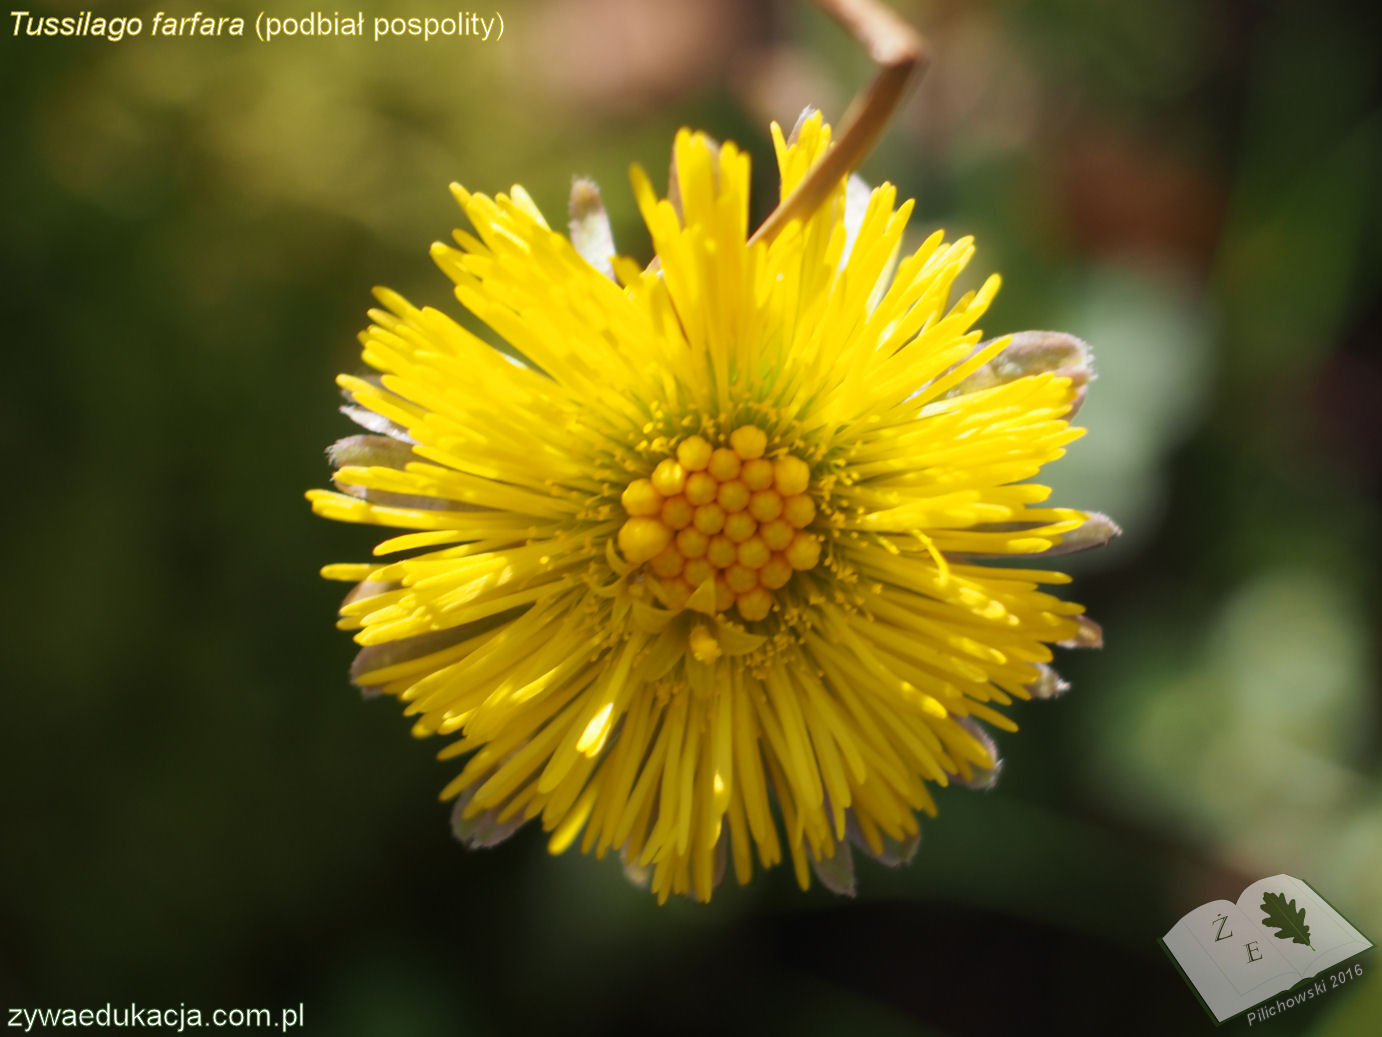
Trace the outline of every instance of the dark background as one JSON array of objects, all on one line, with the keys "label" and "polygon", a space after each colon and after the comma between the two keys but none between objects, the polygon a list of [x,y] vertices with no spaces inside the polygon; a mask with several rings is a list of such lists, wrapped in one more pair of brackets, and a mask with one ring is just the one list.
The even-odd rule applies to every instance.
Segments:
[{"label": "dark background", "polygon": [[[534,832],[485,853],[454,844],[437,792],[455,771],[411,739],[393,702],[360,703],[345,679],[352,644],[331,625],[341,587],[317,579],[320,564],[366,557],[371,533],[312,519],[301,493],[328,477],[321,449],[347,431],[331,378],[353,368],[370,285],[385,282],[417,302],[448,306],[449,288],[425,250],[460,220],[445,184],[493,192],[521,181],[558,224],[572,172],[601,180],[623,252],[649,258],[626,182],[631,160],[660,172],[679,125],[734,139],[754,155],[759,218],[776,199],[768,118],[790,123],[808,100],[836,119],[869,70],[857,46],[809,7],[721,0],[504,2],[505,37],[497,41],[149,39],[150,9],[95,5],[100,13],[145,15],[145,36],[126,40],[0,38],[5,389],[4,711],[0,729],[0,1007],[305,1007],[311,1033],[407,1035],[617,1031],[917,1034],[1210,1032],[1209,1022],[1155,942],[1188,909],[1281,870],[1309,881],[1373,940],[1382,938],[1382,762],[1377,669],[1382,376],[1378,297],[1382,136],[1376,28],[1336,2],[927,2],[899,6],[933,41],[936,62],[862,172],[918,198],[915,241],[935,226],[979,238],[974,270],[1006,278],[985,331],[1060,327],[1092,342],[1101,374],[1081,418],[1091,431],[1050,473],[1060,503],[1109,511],[1128,531],[1113,547],[1075,562],[1075,594],[1106,627],[1108,648],[1063,661],[1075,691],[1057,703],[1018,705],[1001,788],[988,794],[946,790],[914,864],[895,873],[863,863],[856,901],[797,891],[788,868],[718,892],[712,905],[656,905],[609,861],[549,857]],[[1362,980],[1268,1023],[1278,1037],[1375,1033],[1382,1006],[1375,953]],[[364,14],[453,14],[428,0],[372,0]]]}]

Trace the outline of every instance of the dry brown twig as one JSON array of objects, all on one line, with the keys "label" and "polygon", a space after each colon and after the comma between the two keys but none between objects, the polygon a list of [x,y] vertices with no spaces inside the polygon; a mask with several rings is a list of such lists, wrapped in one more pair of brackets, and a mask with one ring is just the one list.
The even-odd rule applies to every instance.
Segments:
[{"label": "dry brown twig", "polygon": [[820,205],[843,177],[855,169],[874,144],[901,99],[910,80],[923,74],[929,61],[924,39],[880,0],[814,0],[817,5],[843,26],[867,51],[879,70],[866,89],[856,97],[842,119],[843,129],[833,146],[787,198],[783,199],[752,236],[749,243],[771,239],[796,218],[806,215]]}]

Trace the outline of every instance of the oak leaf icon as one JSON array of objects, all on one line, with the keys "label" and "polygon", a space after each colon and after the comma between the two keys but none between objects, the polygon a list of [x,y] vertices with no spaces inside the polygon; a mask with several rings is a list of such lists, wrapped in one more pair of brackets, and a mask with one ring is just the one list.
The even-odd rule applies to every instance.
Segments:
[{"label": "oak leaf icon", "polygon": [[1263,924],[1278,931],[1274,935],[1279,939],[1289,939],[1296,943],[1313,948],[1310,942],[1310,928],[1305,922],[1305,908],[1297,908],[1294,898],[1288,902],[1283,893],[1266,892],[1260,908],[1265,914]]}]

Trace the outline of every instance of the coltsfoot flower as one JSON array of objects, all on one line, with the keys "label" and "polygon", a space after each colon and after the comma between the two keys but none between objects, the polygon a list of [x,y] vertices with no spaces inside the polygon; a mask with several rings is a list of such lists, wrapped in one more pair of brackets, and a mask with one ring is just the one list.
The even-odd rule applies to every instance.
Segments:
[{"label": "coltsfoot flower", "polygon": [[[550,832],[550,850],[615,851],[661,900],[681,892],[707,901],[729,865],[740,883],[789,855],[803,889],[813,870],[830,889],[853,891],[852,845],[888,864],[909,859],[919,839],[918,812],[936,813],[929,785],[990,784],[999,762],[985,726],[1016,730],[999,706],[1063,691],[1049,645],[1099,643],[1098,628],[1042,587],[1069,581],[1051,569],[1013,567],[1016,556],[1052,554],[1104,542],[1117,531],[1105,517],[1044,505],[1050,490],[1029,480],[1082,432],[1068,423],[1089,378],[1089,354],[1077,339],[1044,332],[983,342],[974,327],[998,289],[997,276],[949,303],[952,285],[975,251],[969,238],[946,244],[939,231],[898,261],[912,202],[897,204],[895,188],[843,181],[817,212],[749,245],[749,159],[735,147],[684,130],[676,137],[671,197],[662,200],[637,166],[632,185],[657,254],[648,269],[615,254],[597,190],[581,181],[573,191],[571,238],[553,231],[521,187],[493,198],[452,187],[474,229],[431,251],[464,306],[503,343],[495,347],[443,314],[383,290],[362,341],[372,376],[340,376],[349,415],[369,431],[331,448],[336,490],[308,493],[317,514],[406,530],[375,545],[376,562],[326,566],[324,576],[355,582],[339,622],[362,646],[352,671],[359,686],[399,698],[419,735],[454,736],[440,757],[466,761],[446,790],[458,835],[471,845],[492,845],[531,819]],[[831,145],[829,127],[813,114],[787,139],[773,126],[784,197]]]}]

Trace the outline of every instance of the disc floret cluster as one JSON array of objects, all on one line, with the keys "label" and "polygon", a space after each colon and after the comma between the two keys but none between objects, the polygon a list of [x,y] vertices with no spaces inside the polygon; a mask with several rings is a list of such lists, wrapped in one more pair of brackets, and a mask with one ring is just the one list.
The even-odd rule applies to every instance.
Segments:
[{"label": "disc floret cluster", "polygon": [[618,531],[618,545],[626,562],[646,568],[648,583],[659,602],[678,611],[706,581],[713,581],[715,609],[721,613],[734,607],[742,620],[753,622],[766,619],[773,604],[773,592],[787,585],[795,572],[812,570],[820,560],[821,537],[808,531],[818,511],[810,493],[811,471],[805,460],[783,450],[769,459],[767,435],[756,425],[742,425],[732,430],[725,445],[715,446],[701,435],[688,436],[644,478],[633,480],[621,495],[621,505],[629,517]]}]

